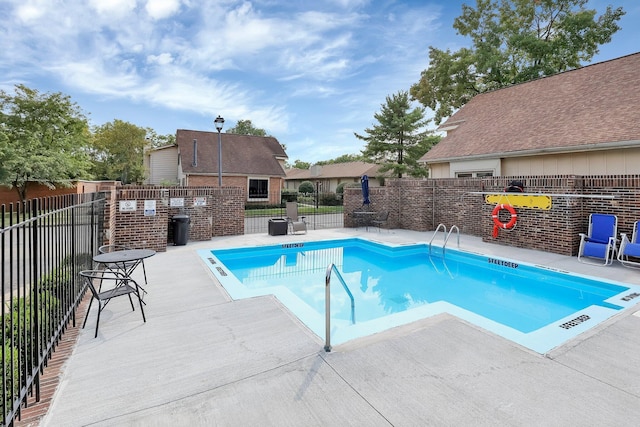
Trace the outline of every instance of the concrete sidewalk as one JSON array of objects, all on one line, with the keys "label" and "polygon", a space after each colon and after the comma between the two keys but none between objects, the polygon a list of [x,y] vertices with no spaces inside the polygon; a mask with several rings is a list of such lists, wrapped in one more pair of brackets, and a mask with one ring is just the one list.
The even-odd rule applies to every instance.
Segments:
[{"label": "concrete sidewalk", "polygon": [[[324,353],[323,340],[312,333],[272,296],[232,301],[203,264],[195,251],[205,248],[257,245],[360,235],[396,243],[429,241],[431,233],[337,229],[316,231],[297,236],[251,235],[223,238],[171,248],[145,261],[149,283],[145,311],[148,321],[143,324],[139,311],[131,312],[126,299],[114,300],[103,313],[98,337],[93,339],[94,309],[69,360],[52,405],[42,424],[48,426],[122,425],[187,426],[314,425],[403,426],[428,425],[556,425],[637,425],[637,409],[640,405],[640,317],[632,314],[637,307],[613,318],[544,356],[446,314],[336,346],[331,353]],[[479,238],[462,236],[460,248],[638,284],[640,273],[620,266],[598,267],[579,264],[574,258],[483,243]]]}]

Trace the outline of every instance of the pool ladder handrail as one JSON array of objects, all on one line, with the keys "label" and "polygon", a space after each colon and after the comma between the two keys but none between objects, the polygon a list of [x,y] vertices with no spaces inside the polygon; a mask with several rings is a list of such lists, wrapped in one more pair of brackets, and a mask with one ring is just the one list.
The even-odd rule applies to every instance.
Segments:
[{"label": "pool ladder handrail", "polygon": [[446,235],[447,231],[446,226],[442,223],[440,223],[437,227],[432,237],[429,242],[429,255],[431,255],[432,243],[436,236],[438,232],[442,227],[442,230]]},{"label": "pool ladder handrail", "polygon": [[443,247],[443,253],[444,253],[447,243],[453,231],[455,230],[457,235],[457,245],[459,249],[460,243],[460,233],[459,229],[456,225],[452,225],[445,239]]},{"label": "pool ladder handrail", "polygon": [[336,272],[335,273],[349,297],[351,302],[351,320],[352,324],[355,324],[355,302],[352,294],[342,276],[333,263],[331,263],[327,268],[325,278],[325,344],[324,349],[327,353],[331,351],[330,338],[330,333],[331,329],[330,324],[330,281],[332,272]]},{"label": "pool ladder handrail", "polygon": [[459,249],[460,243],[460,233],[459,229],[457,225],[452,225],[448,233],[446,227],[442,222],[437,227],[429,243],[429,255],[431,255],[432,243],[437,234],[440,229],[445,233],[444,243],[442,247],[443,253],[444,255],[446,245],[453,231],[455,230],[457,235],[457,245]]}]

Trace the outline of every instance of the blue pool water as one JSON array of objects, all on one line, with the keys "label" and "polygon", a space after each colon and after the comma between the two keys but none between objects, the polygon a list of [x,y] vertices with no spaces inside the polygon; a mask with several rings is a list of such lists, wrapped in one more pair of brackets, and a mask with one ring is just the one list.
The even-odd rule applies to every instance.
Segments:
[{"label": "blue pool water", "polygon": [[393,246],[353,238],[348,239],[278,245],[250,248],[238,248],[203,251],[199,253],[233,299],[262,295],[274,294],[315,333],[324,339],[325,277],[328,265],[334,264],[354,297],[355,307],[352,314],[350,298],[335,275],[331,279],[331,311],[332,323],[331,342],[335,344],[440,313],[449,313],[540,352],[545,352],[640,301],[640,286],[614,283],[502,259],[448,249],[444,254],[441,248],[429,248],[425,244]]}]

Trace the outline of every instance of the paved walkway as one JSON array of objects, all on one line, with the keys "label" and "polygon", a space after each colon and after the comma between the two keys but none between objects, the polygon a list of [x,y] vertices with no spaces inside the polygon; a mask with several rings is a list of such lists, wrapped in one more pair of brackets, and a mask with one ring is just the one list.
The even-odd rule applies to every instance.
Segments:
[{"label": "paved walkway", "polygon": [[[446,314],[333,347],[335,351],[324,353],[322,340],[301,324],[273,296],[231,301],[196,254],[196,249],[287,242],[361,234],[398,243],[429,240],[431,234],[394,230],[387,232],[342,229],[316,231],[300,236],[252,235],[222,238],[172,248],[145,261],[149,280],[145,324],[138,313],[129,311],[128,301],[114,301],[103,313],[98,338],[93,338],[94,313],[90,313],[87,328],[81,331],[74,352],[69,358],[49,412],[41,424],[45,426],[99,426],[150,425],[159,426],[340,425],[369,426],[464,425],[511,426],[638,425],[637,409],[640,405],[640,318],[631,309],[543,356]],[[499,246],[461,235],[461,248],[639,284],[640,272],[616,265],[609,267],[586,266],[569,257]]]}]

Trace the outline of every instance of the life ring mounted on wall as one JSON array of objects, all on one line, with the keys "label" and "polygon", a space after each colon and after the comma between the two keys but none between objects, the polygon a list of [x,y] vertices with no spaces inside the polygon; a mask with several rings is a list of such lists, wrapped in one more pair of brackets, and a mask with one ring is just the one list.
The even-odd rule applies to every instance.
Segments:
[{"label": "life ring mounted on wall", "polygon": [[[505,204],[497,204],[492,213],[492,217],[494,224],[493,233],[493,237],[496,238],[498,234],[500,228],[505,229],[512,229],[516,225],[517,219],[517,213],[512,205]],[[499,216],[499,212],[504,209],[510,213],[510,219],[508,222],[504,222],[500,221]]]}]

